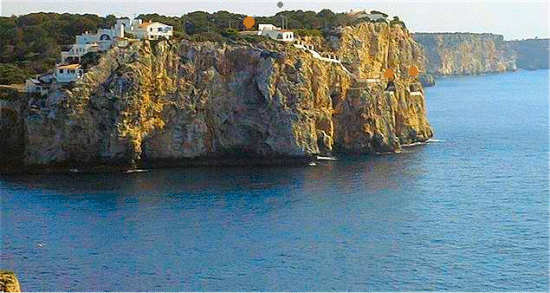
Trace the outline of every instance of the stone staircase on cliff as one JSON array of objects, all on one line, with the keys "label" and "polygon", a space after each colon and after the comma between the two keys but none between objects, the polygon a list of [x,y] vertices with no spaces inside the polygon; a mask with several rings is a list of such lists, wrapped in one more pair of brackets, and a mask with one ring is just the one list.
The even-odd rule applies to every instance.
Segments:
[{"label": "stone staircase on cliff", "polygon": [[[296,48],[302,49],[312,54],[314,58],[327,62],[335,63],[340,65],[343,70],[353,79],[356,86],[350,88],[351,89],[363,89],[367,87],[372,83],[379,83],[381,79],[377,78],[363,79],[358,77],[357,75],[349,71],[339,59],[337,55],[331,52],[323,52],[319,53],[314,49],[314,45],[304,43],[303,41],[298,40],[292,45]],[[357,86],[362,84],[364,86]]]},{"label": "stone staircase on cliff", "polygon": [[[355,90],[361,90],[366,88],[374,84],[379,84],[382,80],[379,78],[360,78],[355,74],[349,71],[342,62],[341,62],[336,54],[329,52],[322,52],[320,53],[315,50],[314,45],[304,43],[304,41],[296,40],[293,45],[295,47],[311,53],[314,58],[327,62],[335,63],[340,65],[343,70],[354,80],[353,86],[348,89]],[[423,93],[417,90],[413,91],[411,89],[410,94],[411,96],[418,95],[423,95]],[[386,87],[385,92],[393,92],[392,90],[388,91]]]}]

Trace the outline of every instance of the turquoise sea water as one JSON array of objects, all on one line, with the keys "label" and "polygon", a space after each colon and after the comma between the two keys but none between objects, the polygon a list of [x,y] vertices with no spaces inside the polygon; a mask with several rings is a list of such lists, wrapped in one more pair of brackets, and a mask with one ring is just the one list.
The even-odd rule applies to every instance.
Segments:
[{"label": "turquoise sea water", "polygon": [[435,87],[426,89],[428,114],[436,135],[430,144],[405,149],[400,155],[345,157],[313,167],[300,167],[154,170],[130,174],[79,174],[0,177],[1,207],[1,243],[0,268],[15,270],[25,291],[251,291],[373,291],[428,290],[451,291],[549,291],[549,206],[548,71],[518,72],[505,74],[440,79]]}]

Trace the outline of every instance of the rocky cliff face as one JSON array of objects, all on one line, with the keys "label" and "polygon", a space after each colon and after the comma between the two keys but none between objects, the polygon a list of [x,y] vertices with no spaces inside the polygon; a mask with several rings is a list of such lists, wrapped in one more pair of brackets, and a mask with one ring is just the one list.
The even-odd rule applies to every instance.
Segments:
[{"label": "rocky cliff face", "polygon": [[508,45],[504,43],[502,35],[486,34],[460,33],[415,33],[414,38],[425,50],[428,61],[427,72],[433,74],[442,76],[451,75],[467,75],[497,72],[511,71],[516,70],[515,60],[516,56],[515,52],[510,49]]},{"label": "rocky cliff face", "polygon": [[14,273],[10,272],[2,271],[0,271],[0,292],[21,292],[21,290],[19,282],[17,278]]},{"label": "rocky cliff face", "polygon": [[[426,140],[433,135],[426,117],[426,107],[422,88],[417,79],[406,74],[411,65],[421,66],[425,61],[418,45],[406,30],[384,24],[363,24],[358,26],[342,28],[334,38],[333,52],[346,61],[345,65],[320,59],[305,50],[293,46],[267,42],[259,44],[228,44],[163,41],[157,43],[139,42],[124,48],[114,48],[70,90],[58,90],[30,110],[20,112],[24,126],[24,164],[38,166],[63,165],[68,167],[107,164],[127,166],[165,164],[184,164],[229,158],[233,161],[250,158],[269,160],[301,159],[341,152],[369,153],[398,151],[402,145]],[[381,75],[386,68],[392,68],[396,74],[396,92],[385,92],[387,80]]]},{"label": "rocky cliff face", "polygon": [[529,39],[525,40],[508,41],[504,43],[513,50],[517,52],[517,57],[516,64],[518,68],[530,70],[543,69],[548,69],[550,66],[549,60],[550,50],[550,39]]}]

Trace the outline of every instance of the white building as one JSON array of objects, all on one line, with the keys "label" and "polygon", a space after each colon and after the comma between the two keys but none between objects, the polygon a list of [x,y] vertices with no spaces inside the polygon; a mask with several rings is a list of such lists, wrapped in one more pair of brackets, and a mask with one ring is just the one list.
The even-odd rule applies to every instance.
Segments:
[{"label": "white building", "polygon": [[259,24],[259,26],[258,35],[270,37],[272,39],[280,41],[289,42],[293,42],[294,40],[294,34],[292,31],[288,30],[284,30],[270,24]]},{"label": "white building", "polygon": [[80,63],[81,61],[82,56],[90,52],[97,52],[98,50],[98,45],[97,43],[94,43],[90,44],[74,44],[69,51],[62,52],[61,55],[61,63],[65,64],[76,63]]},{"label": "white building", "polygon": [[62,83],[69,83],[78,79],[82,76],[84,72],[82,68],[81,68],[79,64],[73,64],[69,65],[60,65],[56,66],[54,73],[54,76],[57,82]]},{"label": "white building", "polygon": [[282,29],[271,24],[259,24],[259,28],[258,35],[261,35],[261,31],[266,30],[278,30]]},{"label": "white building", "polygon": [[44,84],[37,79],[27,79],[25,85],[25,92],[30,93],[39,93],[42,95],[48,94],[48,90],[47,85]]},{"label": "white building", "polygon": [[136,38],[141,39],[156,40],[160,38],[164,38],[169,39],[173,34],[173,27],[168,25],[157,22],[152,22],[151,21],[140,24],[131,32],[135,34]]},{"label": "white building", "polygon": [[370,13],[365,10],[354,10],[352,9],[347,15],[356,19],[364,18],[366,17],[367,18],[371,21],[376,21],[380,19],[386,19],[386,17],[388,17],[383,14],[378,12],[374,13]]},{"label": "white building", "polygon": [[117,24],[121,24],[124,25],[124,29],[126,33],[131,33],[137,29],[142,23],[142,20],[140,19],[135,19],[131,20],[127,18],[120,18],[122,19],[117,19]]},{"label": "white building", "polygon": [[83,34],[76,36],[76,45],[97,44],[97,51],[105,51],[109,49],[117,37],[118,38],[124,38],[125,27],[124,23],[117,20],[117,23],[114,28],[108,29],[100,29],[94,34],[87,32]]},{"label": "white building", "polygon": [[[76,45],[88,45],[97,44],[97,51],[106,51],[114,45],[117,39],[124,38],[125,33],[133,33],[137,39],[145,39],[154,40],[162,37],[168,39],[173,36],[173,27],[168,25],[157,22],[151,22],[151,21],[143,23],[141,19],[135,19],[131,21],[127,18],[117,19],[117,22],[115,26],[109,29],[100,29],[95,33],[86,32],[83,34],[76,36]],[[80,58],[83,55],[77,56],[75,55],[65,54],[66,58],[71,57],[75,58],[76,57]],[[64,55],[61,60],[65,60]]]},{"label": "white building", "polygon": [[387,17],[381,14],[376,13],[372,14],[374,13],[370,13],[365,16],[369,18],[369,20],[374,21],[376,21],[380,19],[384,19],[385,20],[386,18]]},{"label": "white building", "polygon": [[266,36],[279,41],[290,42],[294,41],[294,34],[292,31],[288,30],[280,30],[276,31],[272,30],[263,30],[261,34],[262,36]]}]

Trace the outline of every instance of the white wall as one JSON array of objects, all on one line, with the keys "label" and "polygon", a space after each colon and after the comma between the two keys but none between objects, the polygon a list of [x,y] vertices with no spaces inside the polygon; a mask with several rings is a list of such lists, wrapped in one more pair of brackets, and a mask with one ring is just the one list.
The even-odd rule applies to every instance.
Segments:
[{"label": "white wall", "polygon": [[90,52],[97,52],[98,48],[95,44],[74,44],[69,51],[63,52],[61,53],[61,57],[62,63],[67,63],[69,57],[77,58],[79,60],[84,55]]},{"label": "white wall", "polygon": [[155,39],[164,38],[164,37],[169,38],[173,36],[173,30],[172,26],[170,26],[157,22],[155,22],[143,27],[142,27],[135,31],[136,38],[141,39],[147,39],[151,40]]},{"label": "white wall", "polygon": [[271,24],[259,24],[259,28],[260,32],[262,30],[278,30],[279,28]]},{"label": "white wall", "polygon": [[83,74],[83,70],[79,68],[75,69],[57,68],[55,70],[55,77],[58,82],[62,83],[66,83],[74,81],[81,77]]},{"label": "white wall", "polygon": [[77,35],[76,38],[76,44],[90,44],[98,41],[98,38],[96,34],[84,34],[80,35]]},{"label": "white wall", "polygon": [[[261,31],[261,33],[262,36],[266,36],[271,38],[275,40],[288,42],[293,41],[294,41],[294,36],[293,32],[284,32],[273,30],[265,30]],[[277,38],[279,37],[280,34],[281,36],[281,38]]]},{"label": "white wall", "polygon": [[114,40],[114,38],[120,35],[120,27],[118,27],[119,30],[117,35],[117,29],[113,28],[114,29],[100,29],[94,34],[83,34],[76,37],[76,44],[90,44],[96,42],[98,43],[98,51],[105,51],[109,49]]}]

